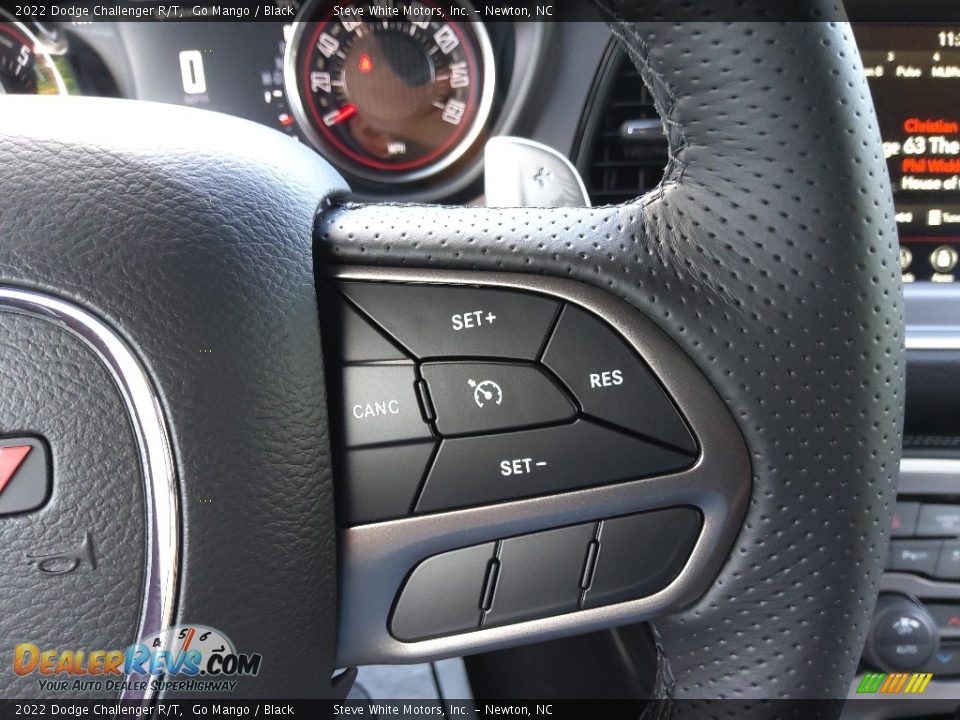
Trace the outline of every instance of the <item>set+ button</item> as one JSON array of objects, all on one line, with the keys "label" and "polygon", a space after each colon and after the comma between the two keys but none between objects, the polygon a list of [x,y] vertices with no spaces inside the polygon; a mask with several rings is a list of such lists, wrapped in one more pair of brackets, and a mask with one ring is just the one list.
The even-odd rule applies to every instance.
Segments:
[{"label": "set+ button", "polygon": [[507,358],[534,361],[539,355],[561,305],[557,301],[516,291],[483,289],[471,287],[406,284],[348,283],[342,286],[343,292],[382,327],[398,343],[418,359],[445,357]]}]

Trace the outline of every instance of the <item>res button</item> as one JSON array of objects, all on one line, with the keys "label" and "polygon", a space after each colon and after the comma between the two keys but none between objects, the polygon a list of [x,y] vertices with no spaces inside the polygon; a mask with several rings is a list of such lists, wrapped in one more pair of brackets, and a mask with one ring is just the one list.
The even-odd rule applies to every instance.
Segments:
[{"label": "res button", "polygon": [[580,309],[568,306],[563,311],[556,330],[548,345],[543,361],[570,389],[579,401],[585,413],[632,431],[663,442],[690,454],[696,454],[697,446],[683,419],[648,368],[618,334],[600,320]]},{"label": "res button", "polygon": [[559,302],[514,291],[435,285],[410,284],[346,283],[341,290],[399,343],[418,358],[451,357],[504,358],[536,360],[559,309]]}]

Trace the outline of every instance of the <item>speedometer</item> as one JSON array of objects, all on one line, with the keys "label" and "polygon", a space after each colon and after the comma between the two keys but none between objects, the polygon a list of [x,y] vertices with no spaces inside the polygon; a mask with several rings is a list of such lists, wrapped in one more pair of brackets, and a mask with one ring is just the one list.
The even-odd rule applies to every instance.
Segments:
[{"label": "speedometer", "polygon": [[465,5],[454,6],[461,20],[455,21],[446,15],[455,10],[418,2],[407,4],[342,2],[326,2],[304,11],[317,20],[298,21],[288,46],[285,67],[285,82],[293,113],[304,135],[333,162],[350,174],[375,182],[397,182],[424,179],[452,165],[474,146],[489,115],[493,94],[493,54],[483,23],[467,20],[474,12]]},{"label": "speedometer", "polygon": [[22,24],[18,22],[4,20],[6,14],[0,9],[0,94],[66,94],[65,86],[61,75],[50,56],[42,50],[36,37]]}]

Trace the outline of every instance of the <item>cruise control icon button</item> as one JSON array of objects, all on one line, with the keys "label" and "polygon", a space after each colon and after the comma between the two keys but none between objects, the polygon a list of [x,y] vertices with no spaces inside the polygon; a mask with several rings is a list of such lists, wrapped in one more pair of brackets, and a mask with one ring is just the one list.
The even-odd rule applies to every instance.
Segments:
[{"label": "cruise control icon button", "polygon": [[425,363],[421,366],[421,373],[427,384],[431,402],[436,414],[436,426],[441,435],[447,436],[485,433],[567,422],[574,419],[578,410],[565,391],[540,368],[528,363],[465,362],[452,361]]},{"label": "cruise control icon button", "polygon": [[44,442],[38,438],[31,437],[0,438],[0,515],[26,512],[41,507],[46,501],[50,488],[49,454]]},{"label": "cruise control icon button", "polygon": [[474,389],[473,397],[478,407],[482,408],[489,404],[498,405],[502,405],[503,395],[502,389],[496,382],[487,380],[479,382],[470,379],[467,384]]}]

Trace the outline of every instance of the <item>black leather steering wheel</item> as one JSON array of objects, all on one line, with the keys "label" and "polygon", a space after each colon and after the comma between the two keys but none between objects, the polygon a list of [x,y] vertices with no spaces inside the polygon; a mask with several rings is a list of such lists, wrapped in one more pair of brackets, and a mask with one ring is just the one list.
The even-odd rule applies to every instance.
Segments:
[{"label": "black leather steering wheel", "polygon": [[[341,201],[346,185],[318,155],[263,127],[212,113],[126,101],[5,97],[0,125],[0,435],[41,434],[50,447],[53,481],[50,502],[38,512],[0,517],[0,638],[35,637],[38,645],[112,649],[174,622],[210,624],[227,632],[238,648],[263,654],[262,672],[238,685],[237,694],[282,697],[343,695],[345,688],[331,685],[337,633],[337,554],[326,396],[315,280],[341,265],[517,273],[577,281],[628,304],[660,328],[692,361],[726,405],[748,447],[752,481],[743,526],[708,590],[684,611],[653,620],[660,656],[659,694],[665,697],[801,698],[845,696],[863,647],[885,554],[900,448],[903,399],[902,322],[894,213],[874,111],[850,28],[841,23],[629,23],[615,6],[610,23],[655,96],[671,148],[663,184],[648,195],[624,206],[551,210],[356,204]],[[45,575],[28,556],[79,551],[74,572]],[[37,692],[34,681],[2,673],[2,695],[23,697]],[[806,0],[811,17],[836,10],[823,0]],[[0,664],[10,667],[13,643],[3,642]],[[179,531],[177,556],[163,543]]]}]

